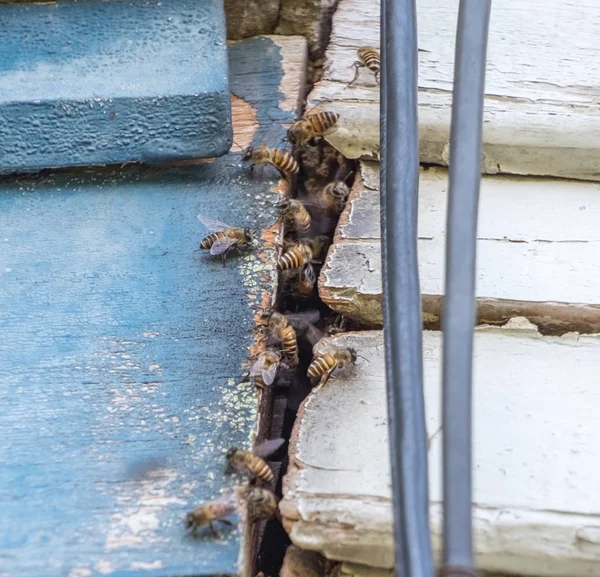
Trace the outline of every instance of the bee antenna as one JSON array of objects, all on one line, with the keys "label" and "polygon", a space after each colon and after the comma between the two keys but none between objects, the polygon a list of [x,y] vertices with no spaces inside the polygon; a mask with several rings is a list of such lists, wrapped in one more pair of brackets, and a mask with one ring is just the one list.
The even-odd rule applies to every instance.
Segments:
[{"label": "bee antenna", "polygon": [[239,148],[239,150],[243,152],[244,149],[234,140],[233,139],[233,144]]}]

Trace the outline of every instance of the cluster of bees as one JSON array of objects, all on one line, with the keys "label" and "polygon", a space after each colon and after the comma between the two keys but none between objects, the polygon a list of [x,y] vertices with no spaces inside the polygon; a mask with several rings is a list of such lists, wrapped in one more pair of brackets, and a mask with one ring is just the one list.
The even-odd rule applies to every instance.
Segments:
[{"label": "cluster of bees", "polygon": [[[249,162],[252,172],[255,165],[272,165],[290,184],[277,202],[285,231],[277,264],[286,291],[301,299],[309,299],[315,292],[317,276],[315,267],[321,265],[330,243],[330,234],[320,234],[319,215],[336,219],[344,208],[350,191],[347,182],[352,173],[342,177],[339,173],[321,189],[300,200],[294,186],[301,167],[295,157],[287,150],[261,145],[248,148],[242,152],[242,161]],[[354,349],[320,345],[317,352],[315,346],[325,334],[329,335],[344,329],[336,323],[322,330],[316,327],[322,317],[319,309],[285,314],[272,310],[264,310],[256,323],[265,349],[250,365],[248,375],[259,390],[275,385],[282,372],[293,373],[299,366],[298,338],[303,337],[313,348],[313,357],[307,369],[307,376],[313,385],[324,386],[333,374],[340,375],[353,368],[358,356]],[[265,459],[283,445],[284,439],[273,439],[250,451],[232,447],[227,454],[227,469],[236,472],[247,479],[247,483],[235,486],[230,493],[198,507],[185,516],[185,526],[194,534],[199,527],[207,525],[216,536],[215,521],[231,524],[227,517],[245,508],[250,519],[269,519],[279,516],[278,501],[271,485],[275,476]],[[258,244],[251,230],[244,227],[233,227],[201,214],[197,218],[212,232],[201,241],[200,248],[221,256],[224,263],[230,250],[250,249]],[[309,110],[289,128],[286,139],[296,147],[314,146],[335,129],[340,115],[331,111]],[[358,59],[353,65],[356,75],[349,85],[356,81],[360,68],[367,67],[379,82],[379,52],[374,48],[366,47],[358,50]]]}]

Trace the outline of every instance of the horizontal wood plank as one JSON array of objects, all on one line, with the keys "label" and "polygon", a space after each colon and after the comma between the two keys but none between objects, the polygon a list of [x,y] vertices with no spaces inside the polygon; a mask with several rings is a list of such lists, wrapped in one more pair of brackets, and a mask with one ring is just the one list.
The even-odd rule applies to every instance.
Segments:
[{"label": "horizontal wood plank", "polygon": [[[73,171],[30,177],[6,177],[0,180],[0,227],[2,231],[0,258],[0,398],[3,408],[0,423],[0,574],[9,577],[94,577],[100,575],[139,577],[176,577],[207,575],[253,576],[251,534],[241,526],[220,528],[219,540],[203,529],[196,540],[186,536],[182,517],[192,508],[229,490],[235,479],[224,475],[224,454],[229,446],[250,447],[253,438],[266,433],[268,418],[253,384],[240,382],[249,356],[255,349],[254,316],[274,301],[277,285],[275,241],[279,233],[275,204],[281,184],[277,172],[269,169],[253,177],[238,152],[195,166]],[[262,39],[238,43],[230,49],[231,75],[241,122],[249,141],[279,145],[285,134],[284,124],[293,121],[306,62],[305,39]],[[230,257],[225,265],[198,247],[207,232],[196,218],[198,213],[255,230],[260,244],[256,250]]]},{"label": "horizontal wood plank", "polygon": [[[484,118],[483,170],[490,174],[550,175],[587,180],[600,180],[600,137],[594,128],[600,119],[595,79],[600,71],[600,51],[595,41],[600,25],[600,4],[555,0],[528,0],[516,6],[509,0],[499,0],[493,4],[490,28]],[[323,78],[310,94],[309,104],[338,112],[341,116],[338,130],[327,136],[328,140],[348,157],[377,157],[379,153],[379,97],[373,74],[363,68],[355,85],[348,87],[354,73],[349,67],[356,59],[356,48],[367,45],[379,46],[379,4],[365,0],[342,0],[334,17],[332,37],[327,52]],[[418,0],[419,40],[419,113],[421,162],[447,165],[449,157],[449,133],[455,35],[458,5],[454,0]]]},{"label": "horizontal wood plank", "polygon": [[[485,571],[553,577],[600,576],[600,501],[595,482],[600,455],[600,434],[594,409],[600,399],[595,383],[600,364],[600,337],[592,336],[543,337],[523,319],[516,319],[506,328],[482,327],[476,330],[474,384],[474,533],[477,567]],[[318,551],[330,558],[389,570],[394,564],[383,337],[381,331],[367,331],[335,337],[334,344],[354,347],[360,356],[353,376],[333,379],[306,399],[299,414],[290,443],[290,467],[284,481],[284,498],[280,506],[293,543],[300,547]],[[440,416],[441,332],[424,331],[424,376],[428,434],[432,438],[429,460],[432,538],[436,556],[441,550],[441,454]],[[371,570],[364,572],[359,567],[349,573],[375,575]]]},{"label": "horizontal wood plank", "polygon": [[176,160],[220,156],[229,150],[232,137],[223,0],[172,0],[168,2],[137,0],[121,2],[59,0],[51,3],[0,4],[0,30],[3,40],[0,50],[0,141],[3,153],[0,158],[0,170],[8,172],[54,167]]},{"label": "horizontal wood plank", "polygon": [[[600,332],[600,265],[596,255],[600,242],[597,223],[600,218],[600,185],[575,181],[489,176],[482,179],[477,248],[477,276],[478,318],[480,322],[502,322],[513,316],[526,316],[546,329],[555,332],[574,330],[585,332]],[[364,162],[340,222],[319,281],[320,296],[332,308],[373,326],[382,324],[382,302],[378,164]],[[425,322],[435,323],[439,321],[444,285],[445,238],[447,190],[447,171],[441,167],[421,171],[420,179],[418,241],[421,285]]]}]

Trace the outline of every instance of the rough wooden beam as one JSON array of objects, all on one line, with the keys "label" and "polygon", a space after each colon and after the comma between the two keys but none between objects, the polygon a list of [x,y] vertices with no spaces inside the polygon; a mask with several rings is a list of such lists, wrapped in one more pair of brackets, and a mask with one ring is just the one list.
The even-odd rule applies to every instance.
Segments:
[{"label": "rough wooden beam", "polygon": [[[492,174],[549,175],[588,180],[600,180],[600,135],[595,128],[600,118],[596,95],[596,79],[600,74],[600,56],[596,40],[600,26],[600,4],[557,0],[529,0],[516,6],[511,0],[498,0],[494,4],[490,27],[484,120],[483,171]],[[354,72],[348,67],[356,60],[356,49],[361,46],[379,44],[379,3],[368,0],[342,0],[334,16],[331,40],[327,51],[323,77],[309,97],[309,104],[340,112],[339,129],[326,138],[349,158],[379,155],[379,119],[378,90],[371,72],[363,68],[356,84],[348,88]],[[453,0],[418,0],[419,38],[419,119],[422,162],[447,165],[454,48],[458,3]]]},{"label": "rough wooden beam", "polygon": [[59,0],[55,2],[1,4],[0,9],[0,29],[3,39],[0,51],[0,171],[12,172],[69,166],[116,164],[131,162],[159,163],[165,161],[220,156],[230,150],[232,133],[227,71],[224,12],[221,0],[194,0],[107,2],[96,0],[81,2]]},{"label": "rough wooden beam", "polygon": [[[478,322],[500,323],[514,316],[526,316],[546,331],[561,332],[576,330],[583,332],[600,332],[600,264],[597,255],[600,239],[597,224],[600,220],[600,184],[574,181],[489,176],[483,178],[479,213],[477,278]],[[356,181],[319,280],[320,296],[330,307],[374,327],[382,323],[382,303],[379,197],[379,164],[366,162],[361,164],[361,176]],[[438,323],[442,304],[444,276],[447,175],[445,168],[421,170],[419,210],[419,257],[424,319],[427,323]]]},{"label": "rough wooden beam", "polygon": [[[230,446],[249,448],[254,439],[268,433],[268,396],[258,394],[253,383],[241,382],[249,356],[256,348],[253,319],[275,299],[277,281],[275,240],[280,232],[275,204],[282,183],[274,169],[252,176],[237,150],[223,157],[191,166],[146,167],[130,166],[4,178],[0,186],[0,226],[2,230],[0,312],[0,398],[3,402],[0,423],[0,504],[2,523],[0,534],[0,574],[12,577],[91,577],[99,575],[154,577],[230,575],[254,576],[253,530],[220,527],[220,539],[203,529],[196,540],[186,535],[182,519],[188,510],[229,490],[237,479],[224,475],[224,454]],[[286,124],[294,119],[306,62],[306,41],[301,38],[277,39],[261,38],[235,44],[229,49],[231,86],[238,109],[236,130],[250,143],[281,144]],[[258,231],[259,247],[231,257],[225,265],[198,247],[206,232],[195,217],[199,213]]]},{"label": "rough wooden beam", "polygon": [[[600,576],[600,499],[596,482],[600,451],[600,435],[595,408],[600,400],[595,381],[600,367],[600,337],[572,334],[561,337],[543,337],[525,319],[515,319],[507,328],[483,327],[476,329],[474,387],[474,521],[477,564],[482,570],[552,577]],[[383,339],[380,330],[345,334],[332,340],[335,344],[354,347],[360,355],[354,375],[346,379],[332,378],[327,385],[307,398],[300,411],[290,443],[290,467],[284,481],[284,497],[280,508],[295,545],[320,552],[329,558],[385,569],[393,568],[393,543]],[[424,334],[424,366],[427,427],[432,440],[429,463],[432,533],[436,555],[441,547],[441,434],[435,434],[440,425],[441,333],[427,330]]]}]

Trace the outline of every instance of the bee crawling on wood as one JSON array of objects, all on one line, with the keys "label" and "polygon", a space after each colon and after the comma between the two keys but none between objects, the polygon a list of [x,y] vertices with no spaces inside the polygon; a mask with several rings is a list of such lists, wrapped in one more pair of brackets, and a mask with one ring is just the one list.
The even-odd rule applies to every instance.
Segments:
[{"label": "bee crawling on wood", "polygon": [[360,68],[366,67],[367,68],[374,73],[375,79],[379,86],[380,62],[380,54],[378,49],[373,47],[362,47],[357,50],[358,60],[353,63],[351,67],[355,67],[355,75],[352,81],[346,86],[351,86],[357,80]]},{"label": "bee crawling on wood", "polygon": [[258,388],[263,389],[272,385],[275,381],[279,367],[283,367],[288,368],[282,357],[282,353],[271,349],[267,349],[259,355],[258,359],[254,362],[250,368],[249,376],[254,378],[254,383]]},{"label": "bee crawling on wood", "polygon": [[197,217],[211,233],[200,242],[200,249],[210,249],[210,255],[221,255],[224,264],[228,253],[233,248],[239,249],[257,244],[250,229],[246,227],[232,227],[224,223],[198,213]]},{"label": "bee crawling on wood", "polygon": [[252,161],[251,170],[254,170],[254,164],[270,164],[276,168],[283,177],[291,177],[295,175],[299,172],[299,165],[293,156],[289,153],[283,150],[276,148],[271,148],[264,145],[249,147],[242,152],[242,161]]},{"label": "bee crawling on wood", "polygon": [[231,521],[225,518],[237,512],[236,494],[232,493],[200,505],[186,515],[184,521],[185,528],[189,530],[189,535],[195,535],[198,528],[208,524],[214,536],[218,537],[219,535],[214,526],[217,521],[227,525],[234,525]]},{"label": "bee crawling on wood", "polygon": [[278,499],[272,491],[266,488],[253,485],[244,485],[237,489],[240,500],[246,501],[248,509],[248,517],[253,520],[264,519],[269,519],[275,517],[280,518],[278,507]]},{"label": "bee crawling on wood", "polygon": [[319,260],[325,247],[329,245],[330,239],[325,235],[319,235],[312,238],[304,239],[300,242],[290,245],[278,260],[277,266],[278,270],[282,271],[295,269],[303,267]]},{"label": "bee crawling on wood", "polygon": [[301,145],[307,142],[310,144],[315,144],[334,127],[339,119],[339,114],[331,111],[323,111],[312,109],[314,110],[307,111],[303,117],[292,124],[287,133],[287,140],[294,144]]},{"label": "bee crawling on wood", "polygon": [[307,210],[303,202],[286,196],[282,196],[277,203],[277,207],[288,221],[292,223],[297,232],[304,235],[309,233],[311,225],[311,215]]},{"label": "bee crawling on wood", "polygon": [[258,480],[268,484],[272,483],[274,479],[273,472],[265,459],[279,449],[286,441],[281,438],[266,441],[257,447],[252,451],[241,449],[234,447],[229,449],[226,455],[228,463],[227,470],[235,470],[241,474],[249,478],[251,483],[255,483]]},{"label": "bee crawling on wood", "polygon": [[264,328],[265,335],[262,339],[267,346],[278,346],[286,364],[292,370],[297,368],[299,361],[296,334],[294,329],[288,322],[284,315],[275,311],[265,311],[261,317],[261,321]]},{"label": "bee crawling on wood", "polygon": [[315,271],[312,265],[308,264],[302,268],[288,271],[284,278],[285,290],[290,293],[294,294],[301,298],[307,298],[313,295],[317,279]]},{"label": "bee crawling on wood", "polygon": [[347,185],[342,181],[334,181],[324,187],[318,197],[319,206],[329,213],[337,215],[343,210],[350,191]]},{"label": "bee crawling on wood", "polygon": [[332,346],[326,346],[314,355],[311,363],[308,368],[307,375],[314,381],[321,381],[320,386],[324,386],[334,372],[337,374],[343,374],[354,367],[356,361],[358,356],[356,352],[353,348],[340,348]]}]

